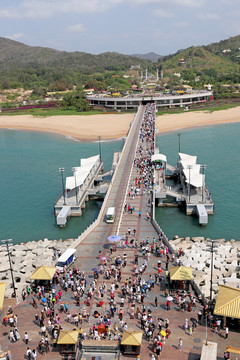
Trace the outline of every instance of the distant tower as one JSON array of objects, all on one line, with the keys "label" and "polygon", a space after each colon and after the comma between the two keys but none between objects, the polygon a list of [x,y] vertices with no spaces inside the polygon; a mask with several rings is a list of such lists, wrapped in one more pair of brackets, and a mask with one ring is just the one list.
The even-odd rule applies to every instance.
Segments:
[{"label": "distant tower", "polygon": [[145,78],[146,81],[148,78],[148,69],[146,69]]},{"label": "distant tower", "polygon": [[156,81],[157,80],[158,82],[159,78],[159,71],[157,67]]}]

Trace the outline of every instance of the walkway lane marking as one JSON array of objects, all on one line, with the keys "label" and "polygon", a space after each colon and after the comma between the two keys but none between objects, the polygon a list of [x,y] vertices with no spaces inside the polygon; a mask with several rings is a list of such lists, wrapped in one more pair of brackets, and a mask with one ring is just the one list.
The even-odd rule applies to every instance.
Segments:
[{"label": "walkway lane marking", "polygon": [[136,151],[138,146],[139,140],[138,142],[139,136],[139,132],[140,130],[139,121],[141,126],[142,121],[145,111],[145,107],[144,105],[141,116],[139,115],[138,121],[137,124],[135,131],[135,137],[137,131],[138,135],[136,138],[136,144],[134,152],[134,155],[130,171],[129,171],[127,187],[125,193],[124,200],[122,206],[120,218],[119,220],[116,234],[119,235],[119,232],[122,220],[124,209],[124,205],[125,205],[128,192],[130,182],[132,173],[133,172],[134,160],[136,155]]}]

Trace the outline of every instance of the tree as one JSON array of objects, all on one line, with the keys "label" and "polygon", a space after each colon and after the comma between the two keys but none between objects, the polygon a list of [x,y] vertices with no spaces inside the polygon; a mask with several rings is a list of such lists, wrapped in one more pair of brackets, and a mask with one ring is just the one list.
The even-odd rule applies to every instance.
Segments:
[{"label": "tree", "polygon": [[57,81],[56,84],[56,90],[59,91],[63,91],[67,90],[66,80],[65,79],[61,79]]},{"label": "tree", "polygon": [[86,99],[78,99],[75,104],[75,106],[77,110],[78,111],[83,112],[92,110],[91,109],[91,107],[89,103]]},{"label": "tree", "polygon": [[61,105],[62,106],[65,108],[69,109],[70,108],[75,106],[75,98],[72,93],[73,92],[69,92],[65,94],[62,100]]},{"label": "tree", "polygon": [[2,81],[2,89],[9,89],[10,88],[9,83],[10,82],[6,79]]}]

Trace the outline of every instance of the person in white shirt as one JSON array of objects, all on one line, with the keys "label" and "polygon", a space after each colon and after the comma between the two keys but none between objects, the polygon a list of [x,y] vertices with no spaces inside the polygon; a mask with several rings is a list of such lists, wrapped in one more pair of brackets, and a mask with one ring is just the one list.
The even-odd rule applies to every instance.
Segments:
[{"label": "person in white shirt", "polygon": [[32,355],[32,360],[36,360],[37,356],[36,350],[34,349],[33,348]]},{"label": "person in white shirt", "polygon": [[24,335],[25,343],[28,344],[29,339],[28,334],[26,331]]},{"label": "person in white shirt", "polygon": [[27,359],[30,360],[31,360],[32,352],[30,348],[27,348],[26,355]]}]

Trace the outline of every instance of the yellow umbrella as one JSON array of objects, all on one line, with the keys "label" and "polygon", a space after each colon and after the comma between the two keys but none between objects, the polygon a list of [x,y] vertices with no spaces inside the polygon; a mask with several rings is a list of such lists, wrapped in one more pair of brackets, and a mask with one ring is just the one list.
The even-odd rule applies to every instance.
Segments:
[{"label": "yellow umbrella", "polygon": [[138,332],[124,331],[122,337],[121,345],[126,345],[139,346],[141,345],[143,332]]},{"label": "yellow umbrella", "polygon": [[193,276],[192,275],[192,269],[189,267],[179,266],[174,267],[170,268],[170,279],[173,280],[184,280],[182,281],[188,280],[192,280]]},{"label": "yellow umbrella", "polygon": [[167,335],[165,331],[163,329],[162,331],[161,329],[160,334],[165,337]]},{"label": "yellow umbrella", "polygon": [[61,331],[59,335],[58,342],[56,343],[61,344],[77,344],[78,340],[78,331],[76,330],[72,331]]},{"label": "yellow umbrella", "polygon": [[5,291],[6,287],[6,283],[0,283],[0,310],[2,309],[4,301]]},{"label": "yellow umbrella", "polygon": [[31,280],[52,280],[53,277],[57,269],[55,268],[57,267],[44,266],[40,266],[39,268],[38,266],[30,277]]}]

